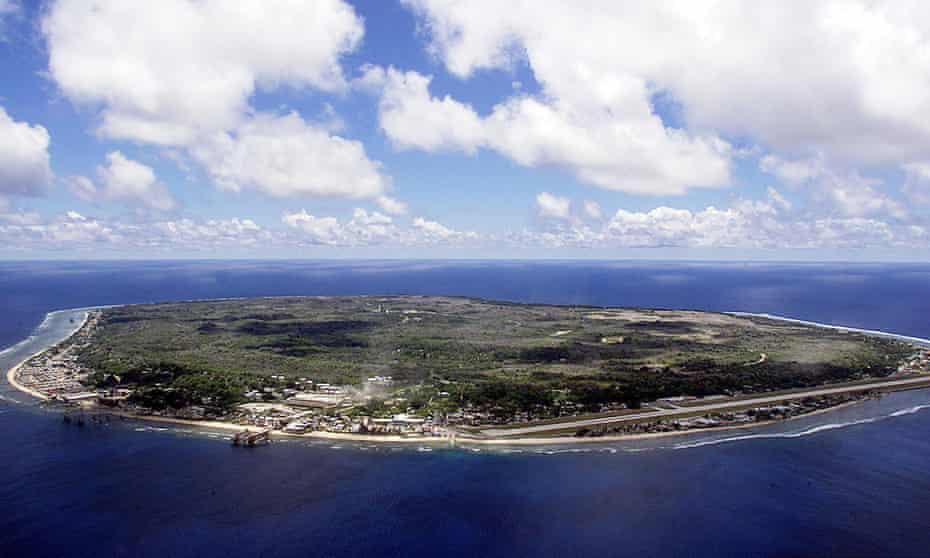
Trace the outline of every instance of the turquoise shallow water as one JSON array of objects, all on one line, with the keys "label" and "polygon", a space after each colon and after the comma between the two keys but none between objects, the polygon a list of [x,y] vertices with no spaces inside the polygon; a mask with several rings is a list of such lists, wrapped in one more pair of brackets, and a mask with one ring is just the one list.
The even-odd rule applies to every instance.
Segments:
[{"label": "turquoise shallow water", "polygon": [[[519,448],[442,448],[287,441],[253,451],[234,450],[219,433],[123,421],[81,429],[64,425],[59,417],[6,387],[0,388],[0,458],[5,475],[0,491],[0,556],[435,556],[624,555],[925,556],[930,545],[930,474],[926,466],[930,457],[930,391],[903,392],[826,414],[761,428],[616,444]],[[909,282],[922,268],[815,268],[799,266],[761,270],[645,264],[623,268],[556,266],[530,270],[486,263],[481,275],[498,277],[502,299],[511,284],[523,279],[533,296],[544,297],[547,282],[584,286],[563,296],[620,304],[637,294],[647,303],[667,288],[669,274],[683,277],[696,303],[743,301],[742,310],[775,312],[770,301],[780,299],[798,317],[926,336],[925,312],[925,282]],[[114,263],[60,268],[24,265],[0,276],[0,297],[17,298],[7,305],[7,324],[26,323],[24,328],[9,327],[7,345],[29,334],[53,308],[146,300],[258,294],[326,293],[341,284],[346,291],[400,292],[476,290],[474,267],[363,270],[291,264],[275,269],[253,267],[231,271],[217,264],[169,264],[161,271],[148,264],[114,269]],[[75,325],[67,312],[47,319],[32,339],[0,354],[3,370]],[[888,302],[901,317],[897,323],[876,294],[866,301],[853,296],[872,282],[894,281],[895,298],[910,298],[910,305]],[[873,304],[877,325],[855,319],[868,313],[860,304]],[[823,311],[804,303],[820,288]],[[714,291],[721,277],[729,277],[730,295]],[[837,307],[841,298],[856,299],[851,310]],[[845,276],[844,282],[824,280],[832,274]],[[258,283],[280,291],[259,293]],[[747,293],[766,293],[753,304]]]}]

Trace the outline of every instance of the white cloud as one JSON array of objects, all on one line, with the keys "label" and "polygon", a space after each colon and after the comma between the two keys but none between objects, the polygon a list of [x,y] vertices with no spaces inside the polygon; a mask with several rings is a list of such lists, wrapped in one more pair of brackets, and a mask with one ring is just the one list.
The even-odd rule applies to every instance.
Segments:
[{"label": "white cloud", "polygon": [[907,173],[911,177],[921,181],[930,182],[930,163],[926,162],[921,162],[917,163],[910,163],[903,165],[903,168]]},{"label": "white cloud", "polygon": [[361,143],[332,135],[324,129],[304,121],[298,114],[293,112],[282,116],[259,114],[230,133],[220,133],[192,149],[192,155],[207,171],[220,188],[232,191],[239,191],[244,188],[252,188],[277,197],[300,196],[341,196],[353,198],[379,197],[387,190],[390,181],[381,172],[379,163],[369,160]]},{"label": "white cloud", "polygon": [[777,190],[770,188],[766,199],[757,201],[739,200],[728,208],[707,207],[698,211],[661,206],[648,211],[619,210],[601,226],[593,227],[581,222],[559,222],[540,231],[524,231],[509,238],[519,245],[536,244],[553,247],[598,248],[673,248],[818,249],[871,247],[919,247],[925,245],[925,228],[918,226],[884,221],[876,218],[858,217],[819,217],[791,211],[791,206]]},{"label": "white cloud", "polygon": [[599,220],[603,217],[601,206],[597,202],[589,200],[584,200],[583,205],[586,215],[592,219]]},{"label": "white cloud", "polygon": [[169,210],[175,207],[176,203],[164,184],[158,181],[152,168],[136,161],[126,158],[119,150],[107,154],[107,165],[98,167],[98,171],[102,184],[103,195],[109,199],[127,201],[133,203],[139,203],[157,210]]},{"label": "white cloud", "polygon": [[400,215],[406,213],[407,209],[407,205],[405,203],[391,197],[382,195],[377,198],[376,201],[380,208],[387,213],[394,215]]},{"label": "white cloud", "polygon": [[4,29],[7,17],[17,14],[20,12],[20,4],[15,0],[0,0],[0,41],[4,40]]},{"label": "white cloud", "polygon": [[333,217],[317,217],[310,214],[303,209],[298,212],[289,213],[285,213],[282,218],[282,222],[291,227],[299,229],[305,234],[310,243],[330,245],[336,245],[345,243],[342,232],[342,228],[337,219]]},{"label": "white cloud", "polygon": [[844,216],[853,217],[886,216],[898,219],[907,219],[908,211],[897,201],[878,191],[875,187],[881,185],[881,181],[863,177],[854,172],[848,176],[840,178],[834,175],[827,175],[821,185],[826,195]]},{"label": "white cloud", "polygon": [[[416,148],[428,151],[447,150],[462,150],[471,154],[485,142],[486,133],[481,120],[470,106],[463,104],[448,97],[438,99],[431,97],[428,90],[429,78],[412,71],[403,73],[390,67],[384,78],[384,88],[380,103],[380,125],[394,144],[401,148]],[[369,68],[368,75],[384,71],[379,68]]]},{"label": "white cloud", "polygon": [[112,228],[95,219],[86,217],[74,211],[68,211],[50,222],[41,222],[34,220],[27,223],[0,224],[0,233],[6,239],[8,247],[27,247],[38,245],[44,248],[50,248],[78,244],[94,244],[104,242],[112,242],[118,238]]},{"label": "white cloud", "polygon": [[542,192],[535,197],[539,216],[560,219],[570,219],[570,212],[571,202],[569,198],[557,196],[546,192]]},{"label": "white cloud", "polygon": [[266,255],[273,251],[290,253],[308,246],[328,246],[348,250],[373,246],[422,247],[441,245],[464,245],[474,249],[486,241],[518,248],[537,246],[604,250],[634,248],[684,248],[768,250],[890,248],[925,251],[929,234],[927,226],[863,217],[818,217],[789,209],[773,189],[764,200],[737,200],[729,208],[708,207],[698,210],[661,206],[644,212],[621,209],[603,222],[592,224],[577,220],[553,220],[540,223],[544,229],[492,235],[457,230],[438,222],[419,217],[402,223],[383,213],[357,208],[348,220],[315,216],[304,210],[283,213],[281,229],[265,228],[249,218],[199,220],[190,218],[137,221],[95,218],[71,210],[48,220],[33,212],[14,210],[0,203],[0,234],[7,252],[43,250],[83,250],[96,254],[106,251],[123,254],[205,252],[219,250],[243,250],[245,254]]},{"label": "white cloud", "polygon": [[68,189],[74,196],[82,200],[92,202],[97,200],[100,196],[100,191],[91,179],[84,176],[71,176],[66,181]]},{"label": "white cloud", "polygon": [[418,236],[416,240],[431,244],[449,242],[457,242],[467,240],[476,240],[480,237],[477,233],[469,231],[458,231],[448,227],[438,222],[418,217],[413,220],[412,227]]},{"label": "white cloud", "polygon": [[773,187],[768,187],[767,192],[768,198],[775,208],[783,210],[789,210],[792,208],[792,204],[785,198],[782,195],[778,190]]},{"label": "white cloud", "polygon": [[21,10],[18,0],[0,0],[0,41],[4,40],[4,29],[7,18],[12,15],[18,14]]},{"label": "white cloud", "polygon": [[41,216],[35,212],[19,210],[13,211],[7,200],[0,198],[0,224],[19,226],[25,226],[38,224],[42,222]]},{"label": "white cloud", "polygon": [[107,163],[97,167],[97,174],[100,181],[99,187],[86,177],[80,176],[72,177],[69,181],[69,188],[74,195],[87,201],[107,200],[118,201],[162,211],[174,209],[177,204],[167,187],[157,179],[154,170],[150,167],[126,157],[119,151],[113,151],[107,154]]},{"label": "white cloud", "polygon": [[[913,219],[886,186],[867,177],[902,165],[909,175],[902,192],[913,201],[924,203],[930,196],[914,167],[930,157],[930,4],[876,0],[753,2],[679,1],[574,3],[551,0],[501,3],[492,1],[406,0],[426,33],[429,51],[462,80],[491,68],[511,72],[524,64],[539,87],[509,92],[485,115],[440,93],[431,95],[427,77],[387,72],[383,78],[386,98],[402,98],[382,106],[382,126],[395,144],[423,149],[492,149],[525,166],[551,164],[569,169],[583,182],[633,193],[676,194],[692,187],[727,185],[731,159],[764,151],[760,166],[789,185],[808,185],[813,199],[835,218]],[[656,111],[673,114],[674,128],[663,123]],[[741,149],[732,148],[719,138],[740,138]]]},{"label": "white cloud", "polygon": [[352,219],[346,227],[346,231],[356,244],[370,245],[382,243],[397,239],[397,228],[394,224],[392,218],[376,211],[370,212],[360,208],[355,208]]},{"label": "white cloud", "polygon": [[308,213],[305,209],[295,212],[286,212],[282,217],[282,222],[292,228],[299,230],[303,234],[298,238],[302,243],[339,246],[363,246],[379,244],[399,240],[399,232],[391,217],[377,212],[369,212],[358,207],[349,222],[343,224],[333,217],[317,217]]},{"label": "white cloud", "polygon": [[303,209],[293,212],[285,212],[282,217],[282,222],[290,228],[301,232],[297,240],[302,243],[337,246],[367,246],[388,244],[397,245],[416,245],[446,243],[452,243],[467,240],[476,240],[480,237],[476,233],[456,231],[437,222],[417,217],[407,226],[400,226],[389,216],[376,211],[370,212],[357,207],[348,222],[342,223],[334,217],[317,217]]},{"label": "white cloud", "polygon": [[248,246],[263,245],[273,239],[272,234],[262,228],[250,219],[231,218],[200,222],[189,219],[158,221],[150,224],[138,225],[131,227],[138,242],[151,246],[168,248],[175,247],[202,249],[219,246]]},{"label": "white cloud", "polygon": [[38,195],[44,192],[54,177],[49,164],[49,150],[50,136],[44,127],[14,120],[7,113],[4,108],[0,106],[0,195]]},{"label": "white cloud", "polygon": [[906,174],[906,180],[903,189],[904,194],[912,201],[916,203],[930,205],[930,163],[926,162],[907,163],[902,167]]},{"label": "white cloud", "polygon": [[414,227],[424,232],[428,237],[443,240],[452,237],[456,234],[453,230],[435,221],[427,220],[421,217],[416,217],[413,223]]},{"label": "white cloud", "polygon": [[116,220],[107,221],[70,210],[47,221],[34,214],[24,214],[18,219],[7,219],[0,217],[0,235],[7,240],[5,249],[30,251],[37,249],[54,251],[61,250],[84,249],[95,255],[105,248],[119,253],[135,255],[141,250],[155,250],[170,254],[176,254],[182,250],[202,251],[223,247],[234,249],[259,245],[265,246],[281,240],[251,220],[238,218],[200,221],[190,219],[160,220],[139,223]]},{"label": "white cloud", "polygon": [[908,218],[908,213],[902,204],[876,188],[883,185],[882,181],[862,176],[857,171],[852,170],[842,173],[831,168],[820,155],[807,159],[787,160],[774,155],[767,155],[759,160],[760,167],[763,171],[776,176],[791,186],[810,185],[816,201],[825,201],[843,216],[852,217],[880,216],[901,219]]},{"label": "white cloud", "polygon": [[761,170],[779,177],[781,180],[790,184],[800,184],[819,177],[823,175],[826,171],[822,157],[818,157],[809,159],[787,160],[775,155],[770,154],[761,158],[759,162]]},{"label": "white cloud", "polygon": [[341,57],[357,48],[364,33],[363,21],[346,1],[249,0],[241,3],[222,0],[168,0],[130,4],[117,0],[54,0],[41,24],[49,50],[49,74],[66,97],[78,104],[99,107],[99,134],[106,137],[180,148],[202,165],[220,189],[235,191],[250,187],[273,196],[315,196],[378,197],[389,188],[378,162],[369,160],[361,143],[335,135],[344,126],[329,104],[325,105],[320,122],[307,122],[296,112],[280,115],[255,110],[250,103],[255,92],[284,88],[312,88],[331,93],[344,91],[347,85],[340,64]]},{"label": "white cloud", "polygon": [[[544,107],[564,116],[556,121],[573,122],[604,142],[602,128],[647,131],[647,136],[675,146],[660,161],[681,157],[679,150],[700,150],[689,137],[676,141],[669,130],[652,131],[650,100],[657,93],[679,102],[687,129],[750,138],[777,152],[823,152],[828,159],[867,164],[899,163],[930,159],[930,49],[930,7],[927,3],[865,0],[756,2],[677,1],[576,3],[553,0],[502,3],[493,1],[407,0],[430,35],[430,47],[453,73],[464,78],[484,68],[510,68],[525,62],[541,87]],[[528,135],[532,129],[523,118],[510,120]],[[706,181],[707,175],[695,175],[690,182]],[[627,142],[635,142],[638,134],[629,132]]]},{"label": "white cloud", "polygon": [[48,44],[50,76],[70,100],[102,107],[99,131],[103,136],[167,145],[184,145],[194,142],[198,136],[228,130],[238,125],[249,110],[249,99],[257,89],[271,90],[283,85],[338,91],[346,86],[338,60],[342,55],[355,49],[363,35],[363,22],[343,0],[304,2],[269,0],[243,2],[174,0],[128,3],[121,0],[55,0],[41,23]]},{"label": "white cloud", "polygon": [[490,116],[479,116],[473,108],[448,96],[437,98],[429,93],[430,78],[417,73],[369,67],[363,79],[367,88],[381,84],[379,116],[381,128],[397,147],[430,151],[459,150],[472,154],[479,148],[492,149],[525,166],[552,165],[569,169],[581,180],[607,189],[649,194],[682,194],[688,187],[721,186],[729,181],[729,145],[715,136],[692,136],[683,131],[666,128],[650,108],[645,84],[631,79],[612,84],[613,97],[600,102],[593,97],[578,99],[549,96],[533,97],[519,94],[495,106]]}]

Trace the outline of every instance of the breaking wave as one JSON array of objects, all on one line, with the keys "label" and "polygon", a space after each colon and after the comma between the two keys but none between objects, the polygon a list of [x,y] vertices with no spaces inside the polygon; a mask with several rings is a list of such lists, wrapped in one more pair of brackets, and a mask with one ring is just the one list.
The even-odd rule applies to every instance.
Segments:
[{"label": "breaking wave", "polygon": [[859,419],[851,421],[819,425],[795,432],[756,434],[751,434],[708,440],[676,444],[670,448],[674,449],[688,449],[734,442],[762,439],[788,439],[801,438],[823,432],[878,422],[886,419],[914,414],[922,410],[930,408],[930,404],[922,404],[892,412],[888,414],[875,417]]}]

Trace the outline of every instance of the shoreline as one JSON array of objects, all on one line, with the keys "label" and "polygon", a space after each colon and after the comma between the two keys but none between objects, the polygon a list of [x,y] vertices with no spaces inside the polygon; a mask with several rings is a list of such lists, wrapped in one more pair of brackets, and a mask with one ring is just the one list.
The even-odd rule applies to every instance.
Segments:
[{"label": "shoreline", "polygon": [[[313,432],[301,434],[273,431],[271,437],[283,437],[299,439],[345,441],[359,443],[406,443],[454,445],[527,446],[538,446],[583,443],[607,443],[642,440],[762,427],[826,413],[860,403],[864,400],[856,400],[782,419],[776,419],[759,422],[707,428],[695,428],[678,431],[581,437],[567,436],[551,437],[475,438],[466,436],[410,437],[391,435],[384,436],[333,432]],[[43,401],[49,400],[48,396],[21,384],[16,379],[16,374],[25,363],[56,345],[69,339],[86,325],[92,310],[128,306],[132,304],[93,306],[49,311],[36,329],[41,328],[53,315],[67,312],[86,311],[79,325],[64,338],[29,355],[7,371],[6,380],[14,389]],[[125,419],[143,422],[180,425],[194,428],[241,432],[245,430],[262,430],[257,427],[213,420],[200,420],[126,413],[97,407],[100,412]],[[914,344],[924,344],[930,347],[930,340],[875,330],[868,330],[831,325],[768,314],[740,312],[721,312],[729,315],[766,318],[816,327],[894,338]],[[178,301],[177,302],[201,302],[236,299],[244,297]]]},{"label": "shoreline", "polygon": [[[567,436],[547,438],[533,437],[517,437],[510,439],[493,439],[448,437],[416,437],[364,435],[348,433],[324,432],[314,432],[299,434],[275,431],[271,433],[271,440],[282,437],[318,441],[339,441],[359,443],[393,443],[442,445],[525,446],[543,446],[552,445],[626,442],[692,435],[696,434],[744,430],[791,422],[803,418],[816,416],[854,406],[865,401],[864,399],[845,402],[832,407],[817,410],[783,419],[776,419],[753,423],[665,432],[611,435],[595,437],[581,437]],[[248,430],[259,431],[261,428],[217,421],[185,419],[167,417],[138,415],[113,411],[103,411],[107,414],[132,421],[165,424],[171,424],[205,430],[219,430],[233,432]]]},{"label": "shoreline", "polygon": [[930,348],[930,339],[923,338],[878,330],[874,330],[830,324],[765,313],[758,313],[733,311],[723,313],[738,317],[754,317],[768,319],[790,323],[839,331],[857,333],[868,336],[888,338],[919,345],[925,348]]},{"label": "shoreline", "polygon": [[[61,340],[45,347],[29,355],[7,371],[6,376],[7,382],[16,389],[22,392],[37,398],[43,401],[47,401],[49,397],[18,382],[16,376],[19,370],[26,362],[47,351],[56,344],[63,342],[69,339],[86,325],[90,315],[90,311],[105,307],[81,307],[83,308],[65,309],[48,312],[43,320],[37,328],[41,328],[48,321],[51,316],[60,313],[82,311],[86,311],[81,322],[68,336]],[[9,348],[15,347],[15,344]]]},{"label": "shoreline", "polygon": [[30,355],[7,371],[6,379],[9,384],[16,389],[22,392],[44,401],[48,400],[48,396],[21,384],[16,379],[16,375],[21,367],[27,362],[33,358],[43,353],[49,349],[45,348]]}]

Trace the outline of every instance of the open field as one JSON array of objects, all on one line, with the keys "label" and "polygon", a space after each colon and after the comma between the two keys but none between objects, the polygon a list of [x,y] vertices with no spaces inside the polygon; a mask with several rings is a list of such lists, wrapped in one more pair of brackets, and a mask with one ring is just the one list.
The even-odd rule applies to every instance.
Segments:
[{"label": "open field", "polygon": [[[295,387],[301,378],[356,387],[358,394],[375,395],[365,405],[378,405],[380,399],[399,398],[404,402],[402,409],[449,412],[468,406],[504,416],[525,413],[540,418],[631,407],[660,398],[681,395],[705,396],[729,393],[751,393],[820,385],[824,383],[887,376],[913,348],[895,341],[756,317],[689,311],[511,304],[463,298],[394,296],[390,297],[313,297],[269,298],[125,306],[104,310],[91,343],[78,354],[82,364],[96,371],[92,379],[98,386],[115,382],[134,387],[142,403],[183,406],[209,399],[214,405],[227,406],[240,402],[248,389]],[[389,386],[372,387],[365,380],[374,376],[391,376]]]}]

